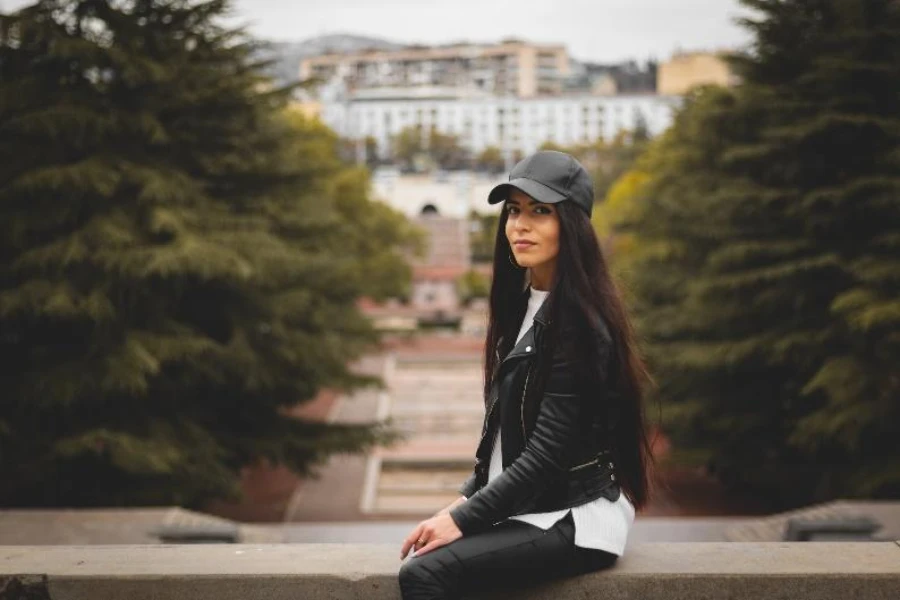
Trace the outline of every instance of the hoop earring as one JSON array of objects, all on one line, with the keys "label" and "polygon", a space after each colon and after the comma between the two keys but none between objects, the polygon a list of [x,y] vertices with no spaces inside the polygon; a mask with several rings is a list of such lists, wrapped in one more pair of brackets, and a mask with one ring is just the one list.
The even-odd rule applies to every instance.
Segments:
[{"label": "hoop earring", "polygon": [[508,254],[508,259],[511,265],[512,264],[514,267],[519,268],[523,268],[515,262],[512,256],[511,252],[509,253]]}]

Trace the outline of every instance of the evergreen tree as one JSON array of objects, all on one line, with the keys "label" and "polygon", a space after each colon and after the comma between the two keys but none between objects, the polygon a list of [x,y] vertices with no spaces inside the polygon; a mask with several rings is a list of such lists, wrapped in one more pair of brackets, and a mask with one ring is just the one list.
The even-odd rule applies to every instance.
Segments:
[{"label": "evergreen tree", "polygon": [[284,465],[303,475],[332,453],[360,451],[394,438],[391,430],[379,424],[337,425],[288,418],[288,409],[312,398],[323,385],[347,390],[381,381],[348,371],[347,363],[377,343],[377,335],[355,306],[360,294],[382,297],[408,287],[409,273],[401,251],[417,239],[403,218],[368,199],[365,172],[343,168],[337,157],[337,138],[318,123],[285,113],[289,89],[273,89],[253,55],[258,45],[244,33],[218,24],[229,5],[225,0],[44,0],[0,19],[0,400],[0,505],[74,505],[173,504],[196,507],[211,499],[235,497],[240,469],[261,459]]},{"label": "evergreen tree", "polygon": [[638,169],[650,175],[624,228],[637,235],[636,250],[627,271],[648,353],[667,412],[664,424],[682,461],[705,462],[725,482],[737,489],[778,495],[779,507],[852,496],[898,497],[900,488],[900,273],[900,4],[887,0],[743,0],[758,16],[744,21],[756,36],[752,50],[731,60],[743,83],[734,89],[708,88],[694,93]]}]

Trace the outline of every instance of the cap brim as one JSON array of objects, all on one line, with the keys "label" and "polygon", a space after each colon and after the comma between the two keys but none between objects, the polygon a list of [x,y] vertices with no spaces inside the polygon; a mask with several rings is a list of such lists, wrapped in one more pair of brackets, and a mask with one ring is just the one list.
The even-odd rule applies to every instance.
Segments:
[{"label": "cap brim", "polygon": [[508,199],[509,191],[510,188],[518,189],[539,202],[550,203],[557,203],[566,199],[567,197],[544,185],[531,179],[523,178],[518,178],[513,180],[499,184],[493,188],[489,194],[488,199],[489,204],[494,204]]}]

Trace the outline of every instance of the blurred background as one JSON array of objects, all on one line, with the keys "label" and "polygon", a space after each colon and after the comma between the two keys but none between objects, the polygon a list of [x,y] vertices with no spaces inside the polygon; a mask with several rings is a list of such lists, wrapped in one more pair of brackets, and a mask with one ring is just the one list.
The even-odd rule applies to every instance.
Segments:
[{"label": "blurred background", "polygon": [[416,523],[454,500],[471,470],[483,416],[482,356],[498,209],[485,197],[519,159],[538,149],[559,149],[576,155],[595,180],[594,225],[627,302],[655,382],[645,406],[659,468],[656,497],[638,516],[630,540],[898,539],[900,524],[900,8],[889,0],[504,1],[290,3],[286,1],[61,0],[0,3],[0,537],[0,544],[147,543],[171,541],[400,541]]}]

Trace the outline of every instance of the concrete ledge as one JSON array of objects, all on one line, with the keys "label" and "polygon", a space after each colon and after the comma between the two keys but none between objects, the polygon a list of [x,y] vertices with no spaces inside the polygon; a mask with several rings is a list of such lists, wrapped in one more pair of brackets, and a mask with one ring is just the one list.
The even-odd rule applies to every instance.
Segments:
[{"label": "concrete ledge", "polygon": [[[95,546],[0,546],[0,600],[149,600],[346,599],[363,600],[400,599],[396,573],[400,567],[399,544],[308,544]],[[616,566],[609,570],[491,597],[533,599],[588,598],[650,600],[704,599],[864,600],[897,600],[900,596],[900,544],[891,542],[772,542],[768,543],[651,543],[630,545]]]}]

